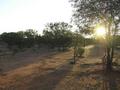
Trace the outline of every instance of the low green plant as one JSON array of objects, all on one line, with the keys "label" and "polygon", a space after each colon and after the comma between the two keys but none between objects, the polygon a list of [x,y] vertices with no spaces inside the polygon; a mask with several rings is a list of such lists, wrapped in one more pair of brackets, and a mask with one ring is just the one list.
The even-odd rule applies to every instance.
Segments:
[{"label": "low green plant", "polygon": [[85,51],[84,48],[80,48],[82,47],[78,48],[78,51],[77,52],[79,57],[83,57],[81,56],[83,55]]}]

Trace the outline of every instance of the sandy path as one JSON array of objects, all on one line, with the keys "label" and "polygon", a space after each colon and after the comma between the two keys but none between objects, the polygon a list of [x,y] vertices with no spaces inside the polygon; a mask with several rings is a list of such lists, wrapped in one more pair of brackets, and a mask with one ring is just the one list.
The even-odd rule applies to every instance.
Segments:
[{"label": "sandy path", "polygon": [[[72,66],[68,64],[68,60],[71,59],[72,55],[72,52],[66,52],[62,53],[58,53],[58,54],[56,53],[51,55],[50,53],[49,55],[38,58],[37,57],[38,61],[35,63],[31,63],[30,65],[30,63],[24,66],[16,68],[17,69],[10,70],[4,74],[0,76],[0,90],[52,90],[61,79],[62,81],[62,78],[64,78],[66,74],[70,71],[71,67]],[[47,89],[50,88],[51,88],[51,89]],[[70,56],[71,54],[71,58]],[[46,87],[47,86],[49,87]]]},{"label": "sandy path", "polygon": [[0,68],[2,71],[3,72],[7,72],[12,70],[18,68],[28,65],[32,63],[36,63],[40,61],[41,60],[43,60],[41,59],[54,54],[57,52],[51,52],[47,50],[42,50],[38,52],[34,52],[33,50],[26,50],[28,51],[18,53],[14,56],[5,56],[1,58],[0,59]]},{"label": "sandy path", "polygon": [[108,74],[104,75],[102,68],[100,55],[97,56],[99,57],[90,57],[80,58],[75,65],[71,65],[69,62],[69,61],[72,57],[72,51],[67,51],[69,52],[64,52],[51,54],[47,54],[47,56],[43,56],[39,58],[33,58],[36,59],[34,63],[30,63],[21,67],[16,68],[9,71],[4,75],[4,74],[0,76],[0,90],[119,90],[120,88],[120,84],[119,86],[120,80],[120,72],[114,72],[114,71]]}]

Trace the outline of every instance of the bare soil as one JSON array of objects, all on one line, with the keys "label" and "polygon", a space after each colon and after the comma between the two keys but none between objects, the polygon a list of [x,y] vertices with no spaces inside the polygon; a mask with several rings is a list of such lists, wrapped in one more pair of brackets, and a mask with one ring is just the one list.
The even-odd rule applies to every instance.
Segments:
[{"label": "bare soil", "polygon": [[[89,53],[84,54],[87,55],[83,58],[79,58],[79,59],[75,65],[70,64],[71,59],[72,61],[73,56],[73,52],[71,49],[70,51],[62,52],[58,52],[44,51],[37,53],[36,53],[29,51],[25,54],[25,51],[24,53],[20,53],[16,55],[13,57],[5,58],[0,60],[0,66],[1,70],[0,79],[0,90],[120,90],[120,72],[118,71],[112,71],[110,74],[104,73],[101,63],[101,56],[103,53],[102,54],[98,54],[94,53],[91,55],[87,54]],[[86,51],[88,52],[92,53],[90,51]]]}]

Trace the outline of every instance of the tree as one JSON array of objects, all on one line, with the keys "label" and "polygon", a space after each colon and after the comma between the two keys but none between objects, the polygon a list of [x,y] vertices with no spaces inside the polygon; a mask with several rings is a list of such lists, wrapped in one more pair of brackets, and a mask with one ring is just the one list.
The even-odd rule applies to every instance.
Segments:
[{"label": "tree", "polygon": [[21,37],[18,33],[12,32],[8,33],[5,33],[1,34],[1,37],[2,41],[7,43],[10,49],[12,46],[18,46],[18,48],[21,48],[23,37]]},{"label": "tree", "polygon": [[86,26],[94,26],[95,24],[100,23],[104,24],[107,30],[105,31],[107,32],[106,35],[106,39],[107,43],[106,48],[106,54],[107,60],[106,69],[107,71],[111,71],[112,69],[112,64],[114,52],[114,45],[115,39],[114,39],[119,29],[120,13],[120,0],[71,0],[72,4],[75,9],[74,16],[73,14],[74,20],[74,21],[80,28]]},{"label": "tree", "polygon": [[82,48],[84,45],[84,38],[77,30],[73,35],[73,41],[74,55],[74,63],[73,61],[74,65],[76,63],[76,59],[80,56],[81,57],[84,52],[84,49]]},{"label": "tree", "polygon": [[35,30],[31,29],[27,29],[24,33],[24,37],[25,43],[27,47],[31,47],[35,45],[36,41],[35,43],[36,40],[35,40],[38,35],[38,32]]},{"label": "tree", "polygon": [[54,47],[52,48],[56,47],[60,50],[61,48],[63,50],[70,46],[70,45],[72,41],[72,34],[70,30],[71,30],[72,26],[67,23],[63,22],[58,22],[54,23],[48,23],[45,28],[43,32],[43,36],[46,42],[44,43],[49,44],[47,45]]},{"label": "tree", "polygon": [[24,33],[27,39],[28,38],[35,38],[38,34],[39,33],[35,30],[31,29],[27,29]]},{"label": "tree", "polygon": [[15,34],[19,34],[18,35],[20,38],[19,48],[22,49],[26,47],[25,36],[25,32],[23,31],[19,31]]},{"label": "tree", "polygon": [[43,37],[40,35],[39,35],[35,37],[35,44],[39,46],[40,48],[44,43],[45,45],[44,41],[45,41]]},{"label": "tree", "polygon": [[119,47],[120,45],[120,35],[116,35],[115,39],[115,43],[116,47]]},{"label": "tree", "polygon": [[35,45],[36,41],[37,38],[36,38],[38,35],[37,31],[36,31],[32,29],[30,29],[26,30],[24,33],[24,31],[12,32],[6,33],[2,33],[0,37],[1,37],[2,41],[8,44],[8,47],[12,49],[13,46],[17,46],[17,48],[21,49],[27,47],[33,47],[31,46]]}]

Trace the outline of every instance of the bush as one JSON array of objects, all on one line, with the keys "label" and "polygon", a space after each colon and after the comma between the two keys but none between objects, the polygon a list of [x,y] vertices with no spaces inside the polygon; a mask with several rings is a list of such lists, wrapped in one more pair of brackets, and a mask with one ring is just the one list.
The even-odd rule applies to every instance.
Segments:
[{"label": "bush", "polygon": [[78,54],[78,56],[81,57],[84,53],[85,52],[84,48],[80,48],[82,47],[78,48],[78,52],[77,50]]}]

